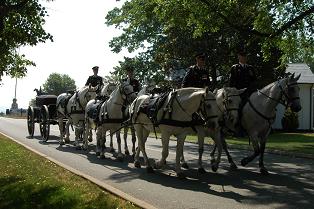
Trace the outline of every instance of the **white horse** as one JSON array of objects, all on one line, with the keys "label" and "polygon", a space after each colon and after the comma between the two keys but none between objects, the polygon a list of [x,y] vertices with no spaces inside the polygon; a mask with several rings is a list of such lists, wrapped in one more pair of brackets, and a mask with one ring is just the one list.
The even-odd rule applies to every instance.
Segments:
[{"label": "white horse", "polygon": [[[69,125],[72,124],[75,128],[75,146],[78,147],[79,145],[79,139],[83,129],[84,129],[84,119],[85,107],[88,101],[96,97],[96,91],[98,86],[94,87],[86,86],[74,93],[68,101],[66,101],[67,93],[60,94],[57,98],[57,114],[60,133],[60,139],[59,143],[62,145],[69,142]],[[65,120],[67,120],[65,125],[64,122]],[[63,126],[66,125],[66,127]],[[64,138],[65,135],[65,140]]]},{"label": "white horse", "polygon": [[272,125],[276,116],[276,106],[280,103],[287,107],[289,106],[293,112],[297,112],[301,110],[300,100],[299,95],[299,87],[297,82],[300,77],[300,75],[296,77],[292,74],[285,78],[279,80],[268,85],[254,93],[250,96],[248,101],[243,108],[242,114],[241,123],[243,127],[246,131],[249,137],[252,141],[252,144],[255,152],[251,155],[242,159],[240,165],[245,166],[259,155],[259,166],[261,174],[266,175],[268,174],[268,172],[264,165],[263,159],[267,138],[271,130]]},{"label": "white horse", "polygon": [[[136,136],[134,127],[131,123],[129,126],[124,127],[123,132],[124,130],[123,136],[124,140],[124,144],[125,154],[128,155],[129,155],[128,145],[127,141],[128,131],[130,128],[132,139],[132,150],[133,158],[135,155],[135,150]],[[156,87],[156,85],[154,82],[146,85],[141,89],[137,95],[137,96],[146,95],[151,95]],[[111,134],[110,145],[110,152],[114,152],[112,136]],[[127,112],[126,115],[128,114],[129,110],[130,109],[126,109]],[[120,132],[117,132],[117,134],[120,134]]]},{"label": "white horse", "polygon": [[[109,98],[111,93],[116,89],[117,85],[117,84],[111,82],[109,83],[105,83],[102,88],[99,95],[94,99],[91,100],[87,103],[86,108],[88,105],[89,109],[85,108],[86,111],[95,111],[93,112],[86,112],[86,114],[97,114],[97,109],[99,108],[100,110],[100,107],[104,101],[105,101]],[[88,133],[88,141],[91,142],[93,141],[92,128],[96,128],[94,127],[89,127],[89,129],[86,129],[86,133]],[[112,134],[110,134],[111,140],[112,138]],[[89,117],[94,117],[92,116],[91,116]],[[86,148],[85,146],[84,148]]]},{"label": "white horse", "polygon": [[[147,171],[152,172],[153,170],[148,159],[145,149],[145,143],[150,132],[156,130],[160,131],[162,140],[162,157],[156,165],[157,168],[161,168],[164,164],[169,153],[168,149],[170,136],[173,135],[177,137],[176,164],[176,172],[178,177],[183,177],[180,164],[180,160],[184,142],[186,135],[195,132],[201,137],[205,137],[203,125],[204,125],[211,130],[211,135],[217,144],[219,153],[221,153],[220,130],[218,123],[218,115],[217,117],[218,108],[214,94],[207,89],[193,88],[183,88],[170,93],[165,100],[160,106],[157,113],[155,122],[152,122],[143,109],[149,101],[149,95],[143,95],[137,98],[131,105],[130,110],[131,110],[130,115],[135,128],[138,141],[138,145],[139,149],[137,149],[134,163],[136,167],[140,167],[139,158],[140,151],[143,153],[144,159],[147,166]],[[220,155],[218,155],[217,160],[212,164],[212,168],[215,172],[218,168],[218,165],[220,161]],[[201,162],[198,163],[202,166]]]},{"label": "white horse", "polygon": [[[220,89],[213,92],[215,94],[218,107],[218,118],[219,124],[221,128],[220,140],[222,144],[223,149],[227,155],[231,170],[232,169],[236,169],[237,167],[232,158],[228,150],[226,142],[224,136],[224,132],[229,131],[236,132],[235,127],[238,122],[238,113],[241,100],[240,96],[246,89],[237,90],[236,88],[225,87]],[[199,151],[199,160],[201,163],[202,159],[203,151],[204,137],[198,137]],[[185,161],[183,151],[181,161],[182,167],[187,168],[189,167]],[[205,127],[203,131],[206,136],[210,136],[211,132],[207,129]],[[198,170],[199,173],[205,173],[205,171],[201,166]],[[214,160],[214,151],[211,154],[211,159]]]},{"label": "white horse", "polygon": [[[108,100],[103,103],[100,110],[97,121],[85,114],[85,121],[86,129],[90,129],[90,127],[97,127],[96,137],[97,141],[96,148],[96,154],[100,156],[100,158],[104,158],[105,146],[105,134],[108,130],[112,133],[119,131],[123,125],[123,124],[127,119],[124,114],[125,110],[130,103],[136,98],[136,92],[133,91],[133,87],[127,82],[123,82],[112,92]],[[121,160],[123,159],[123,155],[121,152],[121,141],[120,134],[117,134],[118,148],[118,159]],[[84,139],[84,143],[83,147],[87,150],[88,144],[87,137],[85,134]],[[86,107],[86,112],[88,112],[91,102]]]}]

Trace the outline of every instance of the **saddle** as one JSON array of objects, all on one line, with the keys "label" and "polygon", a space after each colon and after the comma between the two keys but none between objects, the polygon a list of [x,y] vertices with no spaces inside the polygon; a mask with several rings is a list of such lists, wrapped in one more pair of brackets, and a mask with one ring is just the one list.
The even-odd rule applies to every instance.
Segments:
[{"label": "saddle", "polygon": [[157,118],[157,114],[158,112],[164,104],[170,92],[168,92],[157,96],[153,95],[150,98],[149,96],[148,102],[143,103],[139,109],[139,112],[141,112],[147,115],[153,123],[153,124],[157,124],[158,123]]},{"label": "saddle", "polygon": [[67,92],[66,96],[61,98],[61,99],[57,105],[63,107],[61,108],[66,108],[67,105],[70,99],[73,95],[75,93],[69,93]]},{"label": "saddle", "polygon": [[92,119],[97,123],[100,122],[99,119],[99,115],[102,104],[106,101],[104,100],[95,100],[95,101],[87,112],[88,117]]}]

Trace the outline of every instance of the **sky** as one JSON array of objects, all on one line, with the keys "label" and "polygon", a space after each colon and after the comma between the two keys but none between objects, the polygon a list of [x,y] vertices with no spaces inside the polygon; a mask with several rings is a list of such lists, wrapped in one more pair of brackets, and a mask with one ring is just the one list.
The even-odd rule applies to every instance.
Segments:
[{"label": "sky", "polygon": [[[36,63],[36,67],[29,67],[27,76],[17,81],[17,102],[20,108],[27,108],[30,100],[37,95],[33,90],[40,87],[46,80],[50,74],[54,72],[62,74],[68,74],[71,78],[75,80],[77,88],[83,87],[89,75],[92,75],[92,66],[99,65],[99,75],[104,76],[109,74],[113,67],[118,65],[118,61],[123,60],[123,56],[133,57],[125,50],[118,54],[113,53],[109,46],[109,42],[114,36],[118,36],[122,32],[114,27],[107,27],[105,24],[105,17],[108,11],[116,7],[120,7],[124,1],[108,0],[56,0],[52,2],[41,2],[47,9],[49,15],[46,19],[45,30],[53,36],[54,41],[39,44],[33,47],[25,47],[18,49],[28,58]],[[2,78],[2,84],[0,87],[0,93],[1,97],[0,104],[0,111],[4,111],[11,106],[14,95],[15,79],[6,76]]]}]

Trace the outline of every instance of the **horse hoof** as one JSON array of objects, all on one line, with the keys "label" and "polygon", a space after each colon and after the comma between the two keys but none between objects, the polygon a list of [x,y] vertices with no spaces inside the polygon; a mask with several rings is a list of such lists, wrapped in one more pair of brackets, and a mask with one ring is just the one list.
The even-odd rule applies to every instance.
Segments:
[{"label": "horse hoof", "polygon": [[206,173],[205,169],[201,167],[202,168],[198,168],[198,173],[201,174],[205,174]]},{"label": "horse hoof", "polygon": [[213,172],[216,172],[218,169],[218,165],[215,164],[211,166]]},{"label": "horse hoof", "polygon": [[96,152],[96,156],[100,156],[100,152]]},{"label": "horse hoof", "polygon": [[147,173],[154,173],[154,171],[152,167],[147,167],[146,169]]},{"label": "horse hoof", "polygon": [[210,161],[211,165],[215,164],[215,159],[211,159]]},{"label": "horse hoof", "polygon": [[123,156],[118,156],[117,158],[119,162],[123,162],[124,159]]},{"label": "horse hoof", "polygon": [[130,154],[128,150],[125,150],[125,155],[129,156]]},{"label": "horse hoof", "polygon": [[105,159],[105,155],[104,154],[100,154],[99,157],[101,159]]},{"label": "horse hoof", "polygon": [[115,149],[114,148],[110,148],[109,152],[112,153],[116,152],[115,151]]},{"label": "horse hoof", "polygon": [[139,161],[135,161],[134,164],[135,167],[137,168],[141,168],[141,165]]},{"label": "horse hoof", "polygon": [[261,168],[260,171],[261,174],[265,176],[269,174],[269,173],[266,168]]},{"label": "horse hoof", "polygon": [[66,144],[62,141],[60,141],[59,144],[61,146]]},{"label": "horse hoof", "polygon": [[186,162],[182,164],[181,167],[187,169],[189,169],[189,167],[187,163]]},{"label": "horse hoof", "polygon": [[186,175],[184,173],[180,172],[181,173],[177,173],[177,175],[178,179],[183,180],[187,179],[186,178]]},{"label": "horse hoof", "polygon": [[68,144],[70,143],[70,140],[69,139],[65,139],[65,143]]},{"label": "horse hoof", "polygon": [[230,164],[229,170],[234,171],[238,169],[238,167],[233,163],[234,164]]},{"label": "horse hoof", "polygon": [[92,138],[88,138],[88,141],[91,142],[94,140]]},{"label": "horse hoof", "polygon": [[246,166],[248,164],[248,160],[247,162],[246,158],[245,158],[241,160],[241,164],[242,166]]},{"label": "horse hoof", "polygon": [[158,161],[156,164],[155,162],[154,168],[157,169],[161,169],[160,163]]}]

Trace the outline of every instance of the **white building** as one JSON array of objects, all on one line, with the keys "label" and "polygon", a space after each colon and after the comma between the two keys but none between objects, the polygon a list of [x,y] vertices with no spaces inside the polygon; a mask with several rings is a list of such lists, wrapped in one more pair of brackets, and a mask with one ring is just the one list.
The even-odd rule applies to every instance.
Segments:
[{"label": "white building", "polygon": [[[300,74],[301,72],[301,76],[298,82],[300,89],[300,100],[302,108],[300,112],[298,112],[299,124],[299,128],[297,129],[304,130],[313,130],[313,114],[314,116],[313,107],[314,78],[314,75],[310,69],[309,66],[303,63],[295,63],[293,64],[288,64],[288,66],[286,70],[286,72],[295,73],[296,76]],[[280,104],[277,106],[277,110],[276,119],[273,125],[274,130],[275,129],[282,129],[281,120],[284,114],[285,110],[284,106]]]}]

